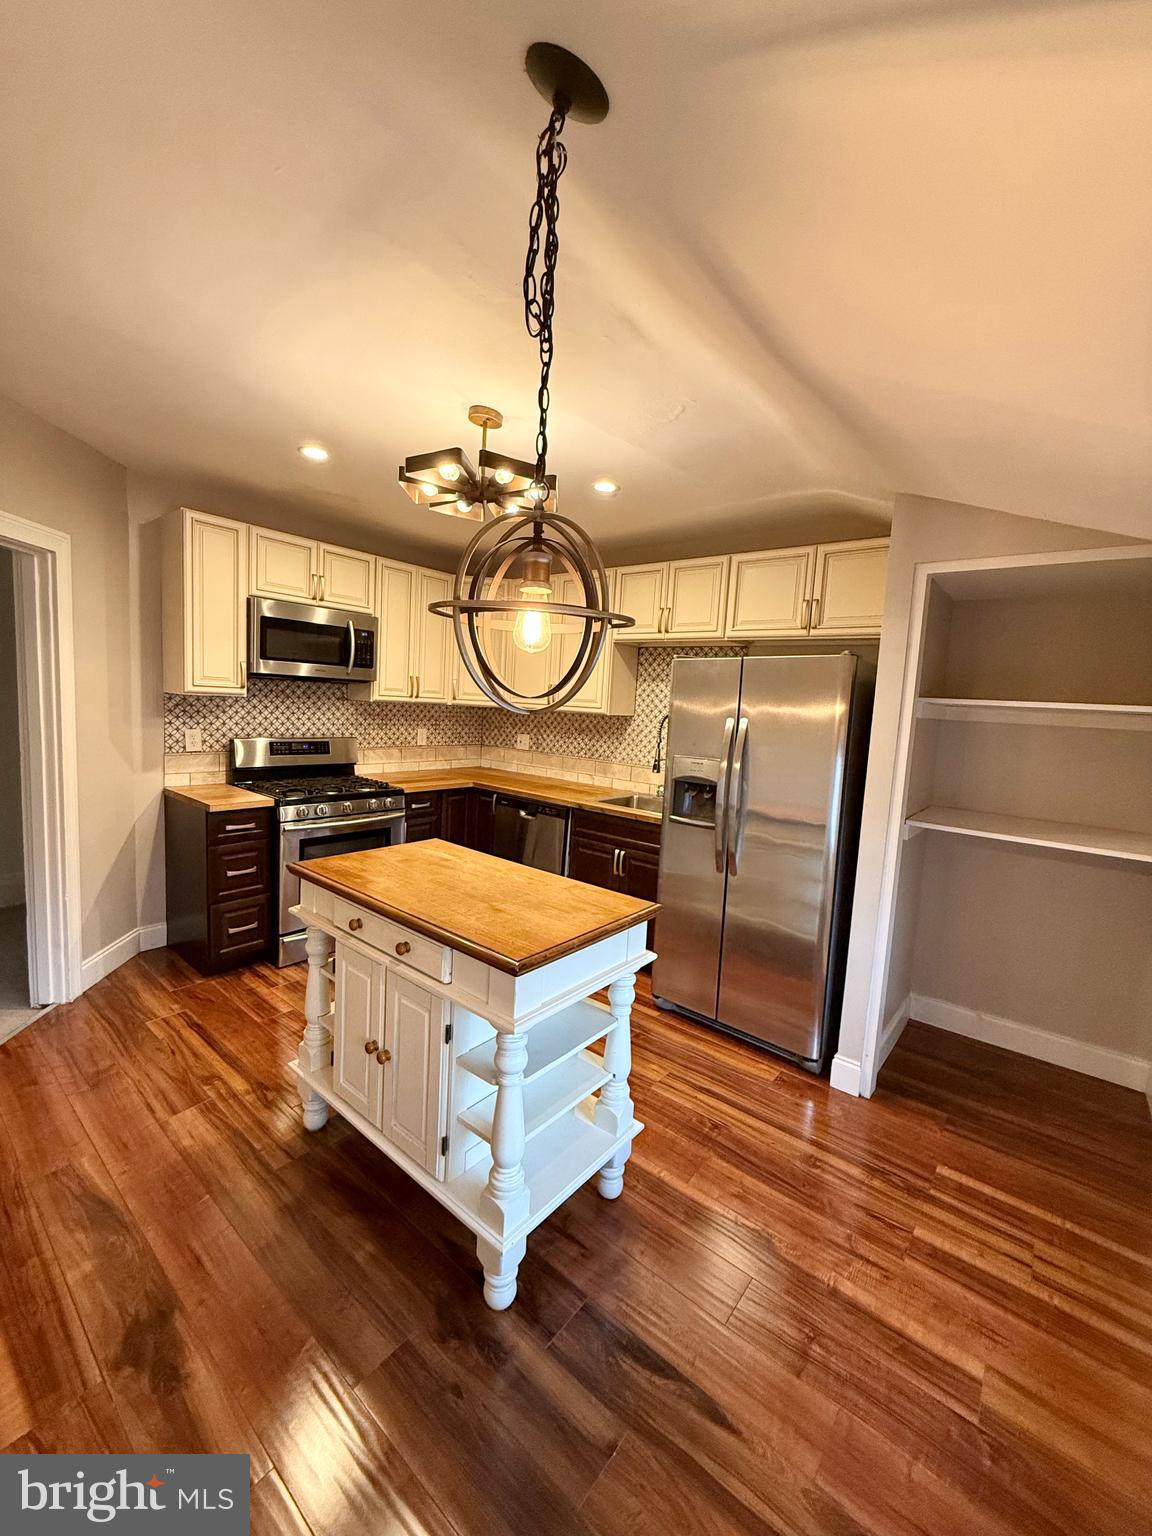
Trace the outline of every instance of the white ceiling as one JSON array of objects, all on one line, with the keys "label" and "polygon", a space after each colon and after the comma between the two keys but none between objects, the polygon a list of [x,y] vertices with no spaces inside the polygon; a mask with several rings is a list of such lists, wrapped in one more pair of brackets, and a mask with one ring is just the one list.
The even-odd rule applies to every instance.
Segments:
[{"label": "white ceiling", "polygon": [[[687,541],[753,545],[835,514],[839,532],[882,527],[893,491],[915,492],[1126,532],[1152,532],[1152,5],[961,0],[537,0],[537,4],[364,0],[7,0],[0,70],[0,388],[124,462],[162,474],[210,476],[260,494],[327,507],[335,518],[456,547],[470,527],[414,509],[394,482],[403,455],[474,440],[464,412],[474,399],[505,410],[504,446],[531,456],[535,349],[522,327],[519,287],[536,136],[547,110],[520,70],[526,44],[540,36],[573,47],[602,74],[614,104],[604,125],[568,127],[551,440],[563,507],[612,548],[682,549]],[[309,436],[331,447],[332,463],[312,469],[294,451]],[[624,494],[604,503],[587,489],[597,473],[621,480]]]}]

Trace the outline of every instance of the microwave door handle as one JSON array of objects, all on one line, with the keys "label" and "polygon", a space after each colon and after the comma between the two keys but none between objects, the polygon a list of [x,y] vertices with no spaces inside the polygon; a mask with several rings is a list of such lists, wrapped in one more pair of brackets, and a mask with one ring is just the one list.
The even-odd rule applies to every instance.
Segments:
[{"label": "microwave door handle", "polygon": [[734,717],[727,717],[725,721],[723,746],[721,756],[722,768],[717,782],[714,821],[714,848],[715,868],[718,873],[724,873],[728,820],[728,800],[731,746],[735,723]]},{"label": "microwave door handle", "polygon": [[729,808],[728,845],[727,863],[729,873],[734,876],[738,874],[739,859],[742,848],[746,808],[745,757],[749,722],[747,717],[742,717],[737,728],[731,773],[731,780],[736,799],[735,806]]},{"label": "microwave door handle", "polygon": [[354,671],[355,663],[355,634],[354,623],[350,618],[347,623],[347,627],[349,647],[349,658],[347,667],[347,671],[350,675]]}]

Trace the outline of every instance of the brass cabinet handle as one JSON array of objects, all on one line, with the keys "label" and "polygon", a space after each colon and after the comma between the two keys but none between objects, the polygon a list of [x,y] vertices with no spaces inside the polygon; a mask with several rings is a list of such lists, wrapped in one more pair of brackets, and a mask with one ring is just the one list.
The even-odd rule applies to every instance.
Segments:
[{"label": "brass cabinet handle", "polygon": [[420,694],[420,676],[416,674],[415,681],[415,692],[414,697],[419,700]]},{"label": "brass cabinet handle", "polygon": [[378,1041],[374,1039],[370,1039],[365,1042],[364,1048],[366,1055],[371,1055],[376,1053],[380,1049]]},{"label": "brass cabinet handle", "polygon": [[348,920],[348,927],[350,931],[356,932],[363,928],[363,919],[359,917],[353,917]]},{"label": "brass cabinet handle", "polygon": [[411,944],[407,941],[401,941],[396,943],[395,947],[395,951],[398,956],[404,956],[411,952]]},{"label": "brass cabinet handle", "polygon": [[811,605],[811,599],[803,598],[801,608],[800,628],[805,631],[809,628]]},{"label": "brass cabinet handle", "polygon": [[627,850],[620,850],[619,865],[619,875],[622,880],[626,877],[626,858]]},{"label": "brass cabinet handle", "polygon": [[812,628],[818,628],[820,620],[820,612],[821,598],[817,596],[812,599],[812,604],[810,626]]},{"label": "brass cabinet handle", "polygon": [[391,1060],[392,1053],[388,1049],[384,1048],[377,1051],[376,1056],[377,1062],[382,1066]]}]

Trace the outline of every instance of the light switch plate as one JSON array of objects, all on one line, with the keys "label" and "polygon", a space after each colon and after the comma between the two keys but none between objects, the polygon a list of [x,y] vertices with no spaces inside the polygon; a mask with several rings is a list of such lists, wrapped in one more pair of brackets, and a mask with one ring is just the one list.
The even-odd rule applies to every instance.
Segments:
[{"label": "light switch plate", "polygon": [[186,752],[197,753],[203,751],[203,734],[201,728],[186,728],[184,732],[184,748]]},{"label": "light switch plate", "polygon": [[426,746],[428,743],[428,729],[420,726],[417,730],[417,746]]},{"label": "light switch plate", "polygon": [[528,734],[519,734],[516,736],[515,749],[523,751],[531,750],[531,740]]}]

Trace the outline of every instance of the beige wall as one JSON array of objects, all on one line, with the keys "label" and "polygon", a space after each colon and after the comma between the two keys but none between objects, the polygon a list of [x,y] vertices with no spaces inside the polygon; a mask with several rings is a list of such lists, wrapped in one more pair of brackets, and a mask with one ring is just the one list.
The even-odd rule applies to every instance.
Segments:
[{"label": "beige wall", "polygon": [[80,766],[79,802],[83,956],[89,957],[137,927],[135,812],[136,735],[132,710],[128,528],[126,512],[126,470],[97,451],[0,396],[0,509],[72,536],[77,726]]},{"label": "beige wall", "polygon": [[0,546],[0,906],[18,905],[23,899],[24,891],[19,740],[19,723],[15,647],[14,576],[12,554]]},{"label": "beige wall", "polygon": [[[881,885],[891,798],[915,566],[922,563],[1070,549],[1114,546],[1126,542],[1122,537],[1092,529],[1014,516],[996,511],[920,497],[899,496],[894,511],[885,608],[838,1056],[840,1066],[848,1070],[861,1061],[867,1039],[886,1014],[884,998],[871,999]],[[889,1005],[910,990],[914,930],[904,925],[905,942],[895,944],[887,996]],[[911,868],[911,890],[918,872]],[[844,1082],[844,1073],[838,1069],[836,1078]]]}]

